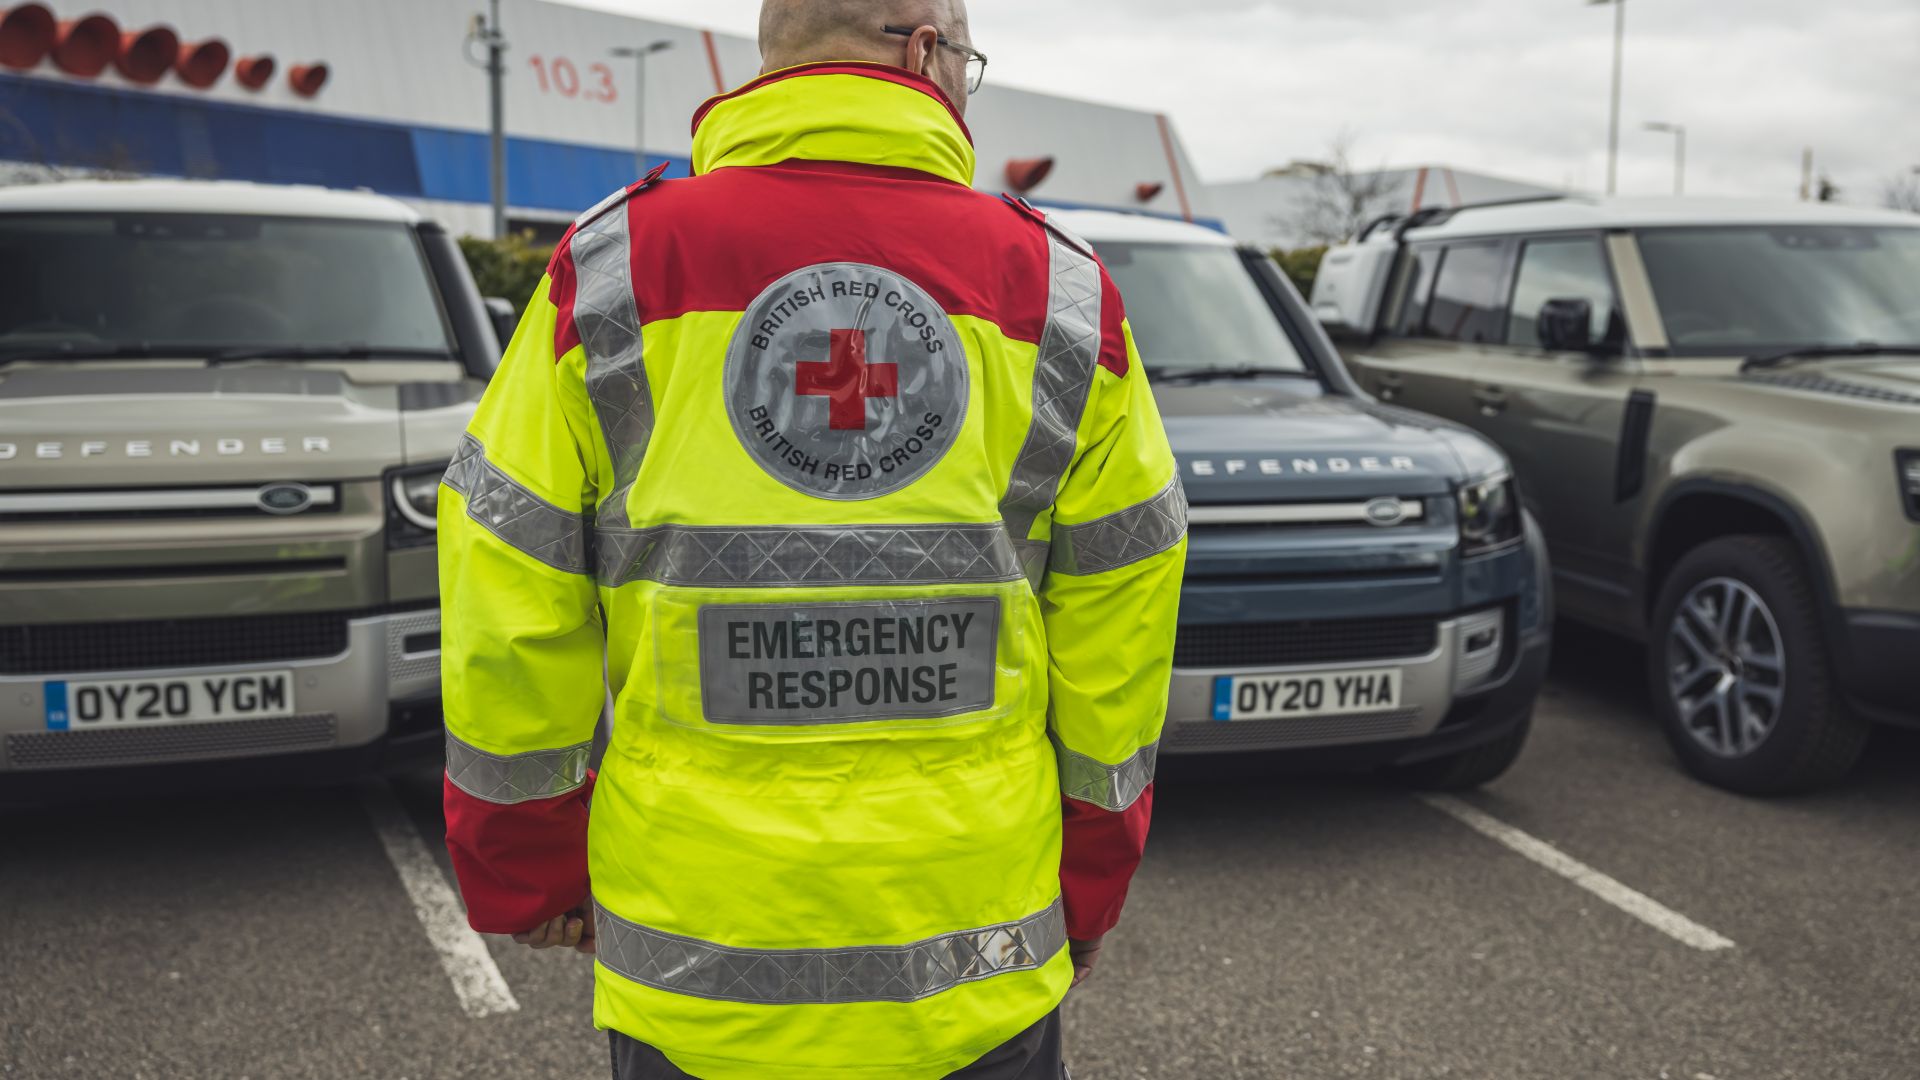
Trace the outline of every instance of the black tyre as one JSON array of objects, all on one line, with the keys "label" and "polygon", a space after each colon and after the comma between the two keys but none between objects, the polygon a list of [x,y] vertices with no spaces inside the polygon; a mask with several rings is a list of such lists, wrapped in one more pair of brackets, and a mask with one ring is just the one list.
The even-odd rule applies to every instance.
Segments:
[{"label": "black tyre", "polygon": [[1864,746],[1870,725],[1847,708],[1838,690],[1824,636],[1820,606],[1797,548],[1783,537],[1737,536],[1707,542],[1685,555],[1662,584],[1649,632],[1648,673],[1652,702],[1685,770],[1703,781],[1736,792],[1765,795],[1802,791],[1838,780],[1855,764]]},{"label": "black tyre", "polygon": [[1531,717],[1530,712],[1509,732],[1494,740],[1448,755],[1387,769],[1386,774],[1393,782],[1412,788],[1433,791],[1459,791],[1477,788],[1500,777],[1515,763],[1523,749],[1530,731]]}]

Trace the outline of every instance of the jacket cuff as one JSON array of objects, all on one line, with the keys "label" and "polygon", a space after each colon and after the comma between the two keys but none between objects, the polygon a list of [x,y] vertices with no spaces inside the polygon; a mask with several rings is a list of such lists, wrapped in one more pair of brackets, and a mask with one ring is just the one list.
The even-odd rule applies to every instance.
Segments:
[{"label": "jacket cuff", "polygon": [[1113,812],[1077,799],[1063,799],[1063,839],[1060,875],[1068,938],[1087,942],[1105,934],[1117,924],[1132,879],[1142,857],[1150,824],[1153,790],[1151,782],[1126,810]]},{"label": "jacket cuff", "polygon": [[502,804],[479,799],[447,780],[442,783],[447,845],[472,928],[481,933],[509,934],[523,932],[585,903],[590,891],[587,857],[587,826],[594,775],[589,772],[585,786],[552,798]]}]

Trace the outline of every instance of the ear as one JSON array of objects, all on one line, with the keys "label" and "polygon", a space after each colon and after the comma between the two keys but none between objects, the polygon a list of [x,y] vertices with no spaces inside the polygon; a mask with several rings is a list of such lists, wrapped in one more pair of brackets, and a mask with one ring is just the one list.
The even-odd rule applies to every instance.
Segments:
[{"label": "ear", "polygon": [[929,77],[933,75],[933,59],[938,49],[939,29],[930,25],[923,25],[918,27],[906,43],[906,53],[904,67],[910,72]]}]

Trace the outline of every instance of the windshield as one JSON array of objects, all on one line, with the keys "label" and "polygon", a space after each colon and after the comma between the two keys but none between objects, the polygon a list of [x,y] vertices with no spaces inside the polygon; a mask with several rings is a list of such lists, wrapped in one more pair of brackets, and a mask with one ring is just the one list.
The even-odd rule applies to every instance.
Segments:
[{"label": "windshield", "polygon": [[1098,243],[1096,248],[1122,296],[1142,362],[1152,369],[1181,369],[1247,366],[1302,371],[1306,368],[1236,250],[1226,246],[1147,243]]},{"label": "windshield", "polygon": [[451,351],[452,345],[424,256],[407,226],[389,223],[188,214],[75,213],[0,216],[0,356],[96,354],[122,348],[147,356],[191,356],[235,350],[320,349],[349,344],[366,347],[370,354]]},{"label": "windshield", "polygon": [[1794,225],[1643,230],[1637,238],[1673,351],[1701,355],[1741,355],[1865,342],[1908,346],[1920,344],[1920,228]]}]

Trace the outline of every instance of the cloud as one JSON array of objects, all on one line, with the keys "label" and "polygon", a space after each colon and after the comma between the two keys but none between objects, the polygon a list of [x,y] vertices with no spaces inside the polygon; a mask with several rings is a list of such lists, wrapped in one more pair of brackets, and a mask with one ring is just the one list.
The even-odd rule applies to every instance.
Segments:
[{"label": "cloud", "polygon": [[[1342,129],[1356,133],[1361,162],[1406,164],[1436,163],[1591,189],[1604,186],[1613,11],[1572,0],[1110,0],[971,0],[975,42],[992,56],[995,82],[1169,112],[1199,169],[1209,179],[1243,178],[1294,158],[1317,156]],[[1682,123],[1688,127],[1688,189],[1695,193],[1790,196],[1798,189],[1802,148],[1854,199],[1876,199],[1883,180],[1920,164],[1920,124],[1912,74],[1920,62],[1920,4],[1910,0],[1661,0],[1660,4],[1628,0],[1620,168],[1623,193],[1663,193],[1671,186],[1673,140],[1641,128],[1649,119]],[[704,0],[698,17],[719,29],[751,34],[758,0]],[[668,0],[594,0],[594,4],[682,22],[686,5]]]}]

